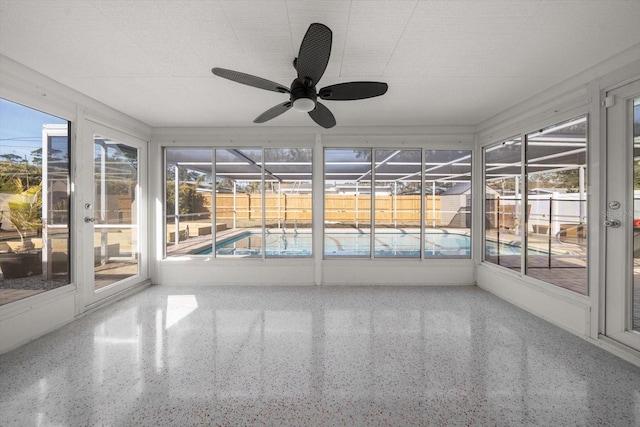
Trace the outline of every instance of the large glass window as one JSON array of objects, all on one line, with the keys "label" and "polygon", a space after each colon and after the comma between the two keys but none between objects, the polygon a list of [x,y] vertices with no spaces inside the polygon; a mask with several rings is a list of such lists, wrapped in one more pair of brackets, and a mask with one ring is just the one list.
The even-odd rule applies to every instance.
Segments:
[{"label": "large glass window", "polygon": [[521,268],[521,235],[520,230],[522,194],[521,181],[521,165],[522,145],[520,137],[513,137],[484,149],[484,235],[484,260],[519,272]]},{"label": "large glass window", "polygon": [[370,257],[371,251],[371,205],[372,163],[372,149],[326,149],[324,155],[325,174],[324,185],[325,189],[324,202],[324,251],[325,257],[345,256],[360,257]]},{"label": "large glass window", "polygon": [[375,231],[374,248],[376,257],[420,257],[420,237],[421,185],[421,150],[390,150],[380,149],[375,151],[375,168],[374,172],[375,182],[374,217]]},{"label": "large glass window", "polygon": [[470,234],[471,230],[471,189],[471,150],[426,150],[424,159],[425,169],[425,185],[424,222],[425,226],[424,245],[424,257],[470,258],[471,254]]},{"label": "large glass window", "polygon": [[524,175],[522,169],[522,141],[520,137],[511,138],[486,148],[484,152],[484,221],[485,225],[484,260],[496,264],[519,271],[524,262],[526,275],[583,294],[587,292],[587,116],[577,118],[541,129],[526,135]]},{"label": "large glass window", "polygon": [[216,227],[215,256],[224,257],[261,258],[263,249],[263,192],[266,187],[263,183],[262,164],[262,150],[258,148],[244,148],[240,149],[215,149],[216,179]]},{"label": "large glass window", "polygon": [[69,224],[70,200],[69,121],[0,99],[0,305],[63,286],[70,283],[70,261]]},{"label": "large glass window", "polygon": [[527,237],[526,270],[527,275],[583,294],[587,293],[587,175],[587,117],[583,116],[526,135],[526,158],[527,220],[526,229]]},{"label": "large glass window", "polygon": [[312,148],[167,148],[166,152],[166,220],[167,256],[203,255],[224,258],[246,258],[310,256],[312,252]]},{"label": "large glass window", "polygon": [[[324,153],[324,257],[397,257],[412,258],[451,257],[470,258],[471,202],[471,152],[467,150],[452,150],[327,148]],[[218,257],[267,258],[312,255],[312,150],[308,148],[170,148],[166,148],[166,234],[167,256],[201,255]]]},{"label": "large glass window", "polygon": [[170,257],[210,251],[212,242],[212,150],[207,148],[173,148],[165,150],[165,229],[166,255]]},{"label": "large glass window", "polygon": [[[422,161],[423,151],[419,149],[325,149],[325,257],[348,256],[370,257],[373,252],[373,257],[407,257],[411,258],[454,257],[470,258],[471,202],[471,150],[426,150]],[[374,226],[373,241],[370,228],[372,222]]]},{"label": "large glass window", "polygon": [[300,256],[311,256],[312,250],[312,150],[308,148],[291,149],[287,148],[264,149],[265,167],[265,248],[267,257]]},{"label": "large glass window", "polygon": [[94,219],[94,289],[98,290],[139,274],[139,200],[140,202],[138,164],[139,156],[138,149],[129,145],[94,134],[94,201],[93,205]]}]

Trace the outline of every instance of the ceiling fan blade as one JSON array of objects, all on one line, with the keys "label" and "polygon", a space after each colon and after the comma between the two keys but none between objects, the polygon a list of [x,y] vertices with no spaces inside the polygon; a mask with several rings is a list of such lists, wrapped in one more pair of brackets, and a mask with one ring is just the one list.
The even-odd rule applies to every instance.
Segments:
[{"label": "ceiling fan blade", "polygon": [[225,78],[239,83],[258,88],[281,93],[288,93],[291,91],[287,87],[278,83],[258,77],[240,72],[221,68],[213,68],[212,73],[217,76]]},{"label": "ceiling fan blade", "polygon": [[257,117],[254,121],[254,123],[263,123],[276,117],[282,114],[291,108],[292,104],[289,100],[285,102],[277,105],[267,110]]},{"label": "ceiling fan blade", "polygon": [[342,83],[329,86],[323,88],[318,92],[318,96],[322,99],[327,100],[354,100],[370,98],[386,94],[388,87],[387,83],[375,82],[349,82],[347,83]]},{"label": "ceiling fan blade", "polygon": [[299,81],[304,83],[305,78],[311,79],[311,86],[315,86],[324,73],[328,63],[330,55],[332,42],[332,31],[326,26],[319,23],[312,23],[309,27],[302,41],[296,62],[296,66]]},{"label": "ceiling fan blade", "polygon": [[316,106],[314,110],[310,111],[308,114],[316,123],[325,128],[330,128],[336,125],[335,118],[328,108],[322,104],[316,101]]}]

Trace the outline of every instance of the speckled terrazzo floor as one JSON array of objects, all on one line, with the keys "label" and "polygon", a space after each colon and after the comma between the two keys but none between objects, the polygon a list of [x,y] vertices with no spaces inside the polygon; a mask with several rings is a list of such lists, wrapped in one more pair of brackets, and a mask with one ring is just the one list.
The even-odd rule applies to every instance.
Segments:
[{"label": "speckled terrazzo floor", "polygon": [[640,369],[475,287],[251,287],[155,286],[91,314],[59,330],[0,357],[0,426],[116,426],[265,425],[269,426],[412,425],[546,425],[601,425],[624,426],[640,425]]}]

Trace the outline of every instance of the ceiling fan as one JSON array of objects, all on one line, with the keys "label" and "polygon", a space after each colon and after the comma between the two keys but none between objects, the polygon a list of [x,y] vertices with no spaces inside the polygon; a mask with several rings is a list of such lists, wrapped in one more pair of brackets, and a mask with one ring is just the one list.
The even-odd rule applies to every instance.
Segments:
[{"label": "ceiling fan", "polygon": [[293,81],[290,88],[275,82],[241,72],[220,68],[212,68],[212,74],[243,84],[266,90],[290,94],[290,99],[267,110],[254,119],[254,123],[263,123],[282,114],[291,108],[301,112],[307,112],[316,123],[325,128],[330,128],[336,125],[335,118],[328,108],[318,101],[318,99],[336,101],[365,99],[385,94],[388,88],[387,83],[363,81],[343,83],[327,86],[316,92],[316,85],[324,73],[329,60],[332,42],[332,31],[326,26],[319,23],[313,23],[309,27],[302,41],[299,52],[298,57],[293,60],[293,65],[297,72],[297,76]]}]

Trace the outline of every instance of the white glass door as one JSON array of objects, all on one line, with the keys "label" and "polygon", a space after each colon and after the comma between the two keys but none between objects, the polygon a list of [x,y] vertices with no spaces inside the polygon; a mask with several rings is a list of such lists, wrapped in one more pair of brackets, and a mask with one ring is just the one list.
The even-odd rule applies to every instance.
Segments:
[{"label": "white glass door", "polygon": [[84,202],[83,207],[82,226],[86,234],[84,239],[85,283],[86,305],[90,305],[124,290],[147,279],[146,213],[146,205],[142,199],[146,173],[143,173],[143,164],[146,158],[145,142],[97,125],[91,125],[92,148],[90,161],[85,169],[91,176],[89,188],[83,186]]},{"label": "white glass door", "polygon": [[605,331],[606,335],[630,347],[640,350],[640,80],[607,93],[607,102],[611,105],[607,110],[607,194],[604,221],[606,236],[606,258]]}]

